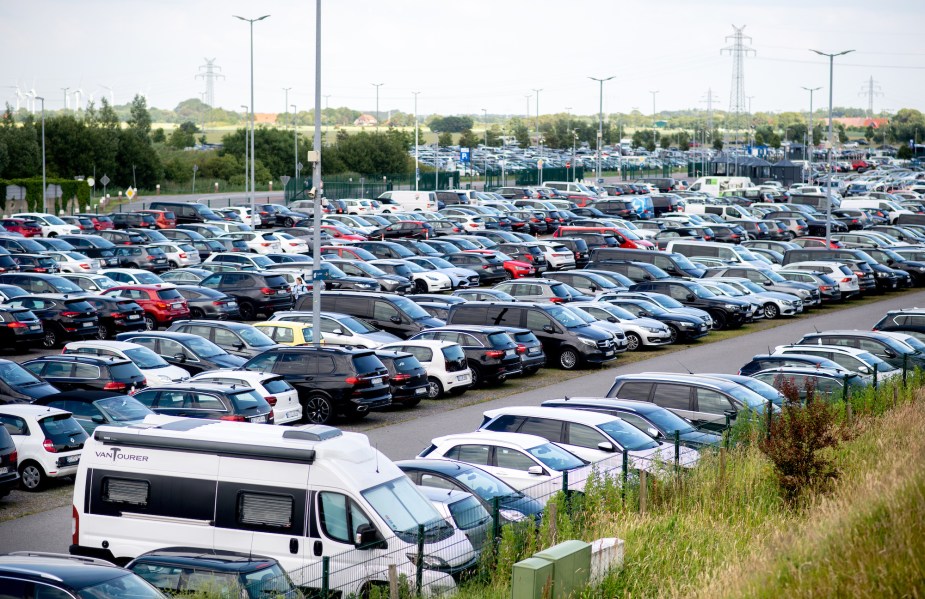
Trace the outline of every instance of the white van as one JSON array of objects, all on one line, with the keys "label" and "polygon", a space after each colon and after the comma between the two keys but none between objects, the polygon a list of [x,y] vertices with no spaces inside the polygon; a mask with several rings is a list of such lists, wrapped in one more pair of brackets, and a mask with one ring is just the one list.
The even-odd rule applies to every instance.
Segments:
[{"label": "white van", "polygon": [[704,257],[718,259],[731,264],[768,269],[768,264],[760,259],[747,248],[737,245],[717,242],[695,241],[669,241],[665,249],[667,253],[678,253],[690,258]]},{"label": "white van", "polygon": [[436,211],[438,208],[436,193],[431,191],[398,190],[383,192],[377,199],[382,205],[380,212],[384,213],[414,211]]},{"label": "white van", "polygon": [[914,214],[910,210],[902,208],[897,202],[891,200],[866,197],[850,197],[843,200],[840,207],[844,209],[878,209],[888,213],[889,217],[891,223],[895,223],[896,219],[902,214]]},{"label": "white van", "polygon": [[721,217],[725,220],[732,219],[737,219],[756,220],[753,215],[744,208],[737,205],[690,204],[685,207],[684,214],[715,214]]},{"label": "white van", "polygon": [[465,535],[451,527],[394,463],[369,445],[367,436],[324,426],[289,427],[153,415],[136,427],[98,427],[84,447],[74,486],[72,554],[100,557],[122,564],[150,550],[179,545],[251,553],[276,558],[298,586],[321,588],[323,557],[329,558],[329,588],[341,596],[366,596],[371,586],[388,583],[388,566],[395,563],[399,573],[414,581],[413,555],[417,554],[418,529],[424,526],[424,585],[431,594],[455,590],[453,575],[476,566],[478,557]]},{"label": "white van", "polygon": [[723,191],[740,189],[754,187],[750,178],[746,177],[716,176],[701,177],[694,181],[688,189],[688,191],[696,191],[708,193],[714,196],[719,197]]}]

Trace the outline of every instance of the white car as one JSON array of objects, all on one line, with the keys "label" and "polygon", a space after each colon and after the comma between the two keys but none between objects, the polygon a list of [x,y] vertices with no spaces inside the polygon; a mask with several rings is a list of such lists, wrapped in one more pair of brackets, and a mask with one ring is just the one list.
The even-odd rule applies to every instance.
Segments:
[{"label": "white car", "polygon": [[[253,228],[246,224],[240,222],[228,221],[210,221],[208,225],[222,232],[227,233],[249,232],[253,231]],[[197,228],[196,231],[202,233],[202,230]]]},{"label": "white car", "polygon": [[427,270],[437,272],[445,275],[449,277],[454,289],[473,287],[478,287],[480,280],[479,274],[476,271],[454,265],[442,257],[428,256],[414,256],[405,260],[411,262]]},{"label": "white car", "polygon": [[16,447],[22,486],[29,491],[40,491],[49,479],[76,475],[83,445],[89,436],[69,412],[52,407],[29,404],[0,404],[0,422],[10,434]]},{"label": "white car", "polygon": [[461,394],[471,386],[472,382],[471,371],[468,366],[464,351],[459,344],[448,341],[432,340],[411,340],[383,345],[380,349],[406,352],[412,354],[423,366],[427,372],[428,380],[428,386],[427,395],[428,399],[437,399],[448,394],[453,395]]},{"label": "white car", "polygon": [[127,359],[134,363],[145,376],[148,385],[158,385],[184,381],[190,378],[189,372],[182,368],[170,364],[150,349],[141,345],[130,342],[103,340],[94,340],[90,341],[77,341],[66,343],[62,353],[68,354],[89,355]]},{"label": "white car", "polygon": [[[383,345],[402,341],[399,337],[387,332],[376,329],[363,320],[341,313],[323,311],[320,318],[322,334],[326,344],[341,345],[350,345],[370,349],[377,349]],[[270,317],[268,321],[290,321],[312,323],[312,311],[277,311]]]},{"label": "white car", "polygon": [[774,348],[773,355],[781,355],[794,354],[815,356],[831,360],[840,366],[861,376],[868,384],[872,384],[874,366],[878,372],[878,377],[881,382],[901,375],[901,369],[896,368],[869,352],[853,347],[809,344],[805,345],[782,345]]},{"label": "white car", "polygon": [[652,347],[670,343],[672,335],[670,329],[666,324],[654,319],[642,317],[634,317],[633,314],[623,309],[604,302],[570,302],[565,306],[584,312],[601,322],[608,322],[619,325],[626,337],[628,351],[635,351],[643,347]]},{"label": "white car", "polygon": [[860,286],[858,276],[846,265],[841,263],[821,261],[806,261],[802,262],[795,262],[785,265],[781,270],[812,272],[819,272],[828,276],[838,282],[839,288],[842,293],[843,297],[856,295],[860,293]]},{"label": "white car", "polygon": [[[803,312],[804,308],[802,299],[793,294],[782,292],[768,291],[763,287],[746,278],[738,277],[723,277],[715,279],[746,294],[739,299],[761,302],[764,318],[773,319],[782,316],[793,316]],[[701,281],[707,281],[710,279],[702,279]]]},{"label": "white car", "polygon": [[278,253],[282,251],[282,247],[279,239],[272,232],[234,232],[222,235],[218,238],[230,238],[243,240],[251,251],[260,254]]},{"label": "white car", "polygon": [[486,230],[486,227],[484,221],[481,216],[473,215],[458,215],[453,214],[444,216],[443,220],[451,221],[460,227],[461,230],[467,233]]},{"label": "white car", "polygon": [[[525,406],[501,408],[484,412],[480,430],[498,432],[540,436],[603,469],[622,468],[622,454],[625,449],[628,455],[628,462],[635,468],[655,473],[674,460],[674,444],[657,441],[633,425],[619,417],[594,411],[546,407]],[[683,446],[679,454],[679,466],[692,467],[699,459],[698,451]]]},{"label": "white car", "polygon": [[274,233],[275,237],[279,239],[281,246],[283,252],[293,254],[308,254],[310,251],[307,240],[303,238],[299,238],[287,233],[276,232]]},{"label": "white car", "polygon": [[405,277],[411,280],[415,291],[421,293],[434,293],[453,290],[453,283],[447,274],[429,270],[413,262],[399,259],[380,259],[369,261],[369,263],[385,271],[386,273]]},{"label": "white car", "polygon": [[86,291],[92,293],[103,293],[107,290],[120,285],[120,283],[105,275],[101,274],[80,274],[62,273],[61,276],[74,283]]},{"label": "white car", "polygon": [[574,269],[576,265],[575,260],[574,253],[565,246],[555,241],[538,240],[530,244],[541,248],[547,261],[548,267],[553,270]]},{"label": "white car", "polygon": [[216,263],[229,265],[239,270],[252,271],[263,270],[275,264],[271,259],[261,254],[240,252],[221,252],[211,254],[202,264]]},{"label": "white car", "polygon": [[326,214],[323,219],[323,224],[328,224],[324,221],[328,221],[333,224],[343,225],[360,232],[364,234],[368,234],[378,229],[381,226],[372,223],[364,219],[360,216],[355,215],[333,214]]},{"label": "white car", "polygon": [[101,267],[100,260],[90,258],[76,251],[46,251],[45,255],[53,258],[58,265],[60,273],[88,273],[97,274]]},{"label": "white car", "polygon": [[116,268],[112,269],[102,269],[99,274],[103,275],[115,281],[121,285],[129,284],[150,285],[161,286],[168,285],[159,276],[146,270],[141,269],[123,268]]},{"label": "white car", "polygon": [[42,231],[42,235],[46,237],[56,237],[60,235],[76,235],[81,233],[80,228],[74,225],[67,224],[66,222],[54,215],[45,213],[20,213],[12,215],[12,218],[21,218],[32,221],[39,225]]},{"label": "white car", "polygon": [[475,432],[449,435],[433,439],[431,445],[419,454],[419,458],[456,460],[477,466],[502,480],[514,488],[540,500],[545,500],[562,489],[562,473],[568,471],[568,489],[582,492],[592,469],[588,462],[542,437],[524,434],[486,431]]},{"label": "white car", "polygon": [[240,218],[242,223],[254,228],[256,228],[262,225],[262,220],[259,214],[253,215],[249,206],[230,206],[221,210],[223,210],[237,213]]},{"label": "white car", "polygon": [[281,376],[273,373],[241,370],[235,369],[217,369],[203,372],[195,376],[190,380],[226,385],[236,385],[250,387],[267,400],[273,410],[274,421],[277,425],[301,421],[303,410],[299,400],[297,390]]},{"label": "white car", "polygon": [[190,244],[180,241],[168,241],[164,242],[156,242],[148,245],[161,248],[166,255],[171,268],[178,268],[196,266],[202,263],[198,250]]},{"label": "white car", "polygon": [[346,204],[348,215],[370,215],[377,214],[378,211],[372,201],[367,199],[345,199],[341,200]]}]

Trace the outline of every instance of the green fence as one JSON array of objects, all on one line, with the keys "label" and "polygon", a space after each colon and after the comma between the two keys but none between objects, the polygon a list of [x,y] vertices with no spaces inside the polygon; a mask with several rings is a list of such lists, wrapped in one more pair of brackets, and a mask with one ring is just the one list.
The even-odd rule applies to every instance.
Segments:
[{"label": "green fence", "polygon": [[515,185],[540,185],[542,181],[565,181],[580,180],[584,178],[584,167],[578,167],[574,169],[562,167],[560,168],[552,168],[521,170],[516,172]]},{"label": "green fence", "polygon": [[[385,192],[395,189],[414,189],[414,174],[394,174],[382,176],[336,175],[323,178],[324,196],[329,199],[360,198],[373,199]],[[460,176],[458,172],[423,173],[418,183],[418,189],[424,191],[433,191],[437,189],[458,189],[460,185]],[[286,185],[284,198],[287,204],[299,200],[310,199],[309,195],[312,185],[312,178],[290,178]]]},{"label": "green fence", "polygon": [[665,166],[658,168],[649,168],[633,165],[625,164],[621,166],[620,173],[621,178],[623,181],[649,177],[671,177],[673,173],[672,166]]}]

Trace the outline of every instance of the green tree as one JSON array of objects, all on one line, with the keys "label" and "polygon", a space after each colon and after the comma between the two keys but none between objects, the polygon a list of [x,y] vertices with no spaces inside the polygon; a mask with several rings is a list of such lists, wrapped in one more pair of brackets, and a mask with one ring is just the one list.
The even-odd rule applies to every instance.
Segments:
[{"label": "green tree", "polygon": [[[276,179],[280,176],[293,173],[294,165],[294,142],[292,132],[282,129],[260,127],[255,130],[254,137],[254,156],[262,163],[269,174],[269,178]],[[223,154],[230,154],[242,160],[245,154],[245,129],[239,129],[222,137]],[[310,149],[311,144],[300,136],[299,149]]]},{"label": "green tree", "polygon": [[714,150],[718,151],[722,151],[724,144],[721,137],[717,136],[715,136],[712,143]]},{"label": "green tree", "polygon": [[165,132],[163,128],[158,128],[153,131],[151,138],[153,143],[166,143],[167,139]]},{"label": "green tree", "polygon": [[438,145],[444,147],[448,146],[453,145],[453,135],[449,132],[441,132],[438,136]]},{"label": "green tree", "polygon": [[766,140],[762,131],[755,131],[754,142],[756,146],[761,146],[766,144]]},{"label": "green tree", "polygon": [[668,135],[663,134],[659,140],[659,144],[662,149],[666,150],[670,148],[672,143],[672,138]]},{"label": "green tree", "polygon": [[866,128],[864,133],[864,137],[869,146],[874,138],[874,130],[873,126],[868,125]]},{"label": "green tree", "polygon": [[130,108],[130,116],[127,121],[128,128],[140,137],[146,139],[150,134],[152,121],[147,106],[147,102],[145,97],[136,94],[131,103]]},{"label": "green tree", "polygon": [[836,131],[838,138],[840,144],[844,144],[848,142],[849,138],[847,134],[845,126],[841,123],[836,123]]},{"label": "green tree", "polygon": [[521,148],[526,148],[530,146],[530,137],[528,128],[521,119],[514,117],[509,123],[511,134]]},{"label": "green tree", "polygon": [[439,133],[445,132],[456,133],[460,133],[466,130],[471,130],[474,124],[473,119],[467,116],[448,116],[444,117],[438,116],[434,116],[429,119],[427,124],[431,131]]},{"label": "green tree", "polygon": [[189,148],[195,146],[195,133],[199,132],[199,128],[191,121],[185,121],[178,127],[172,131],[168,143],[172,148],[179,149]]},{"label": "green tree", "polygon": [[775,149],[779,149],[781,145],[781,137],[777,133],[773,133],[768,140],[768,145]]},{"label": "green tree", "polygon": [[897,150],[897,158],[904,160],[907,160],[913,158],[914,154],[913,150],[906,144],[898,146],[900,147]]},{"label": "green tree", "polygon": [[803,143],[804,137],[807,134],[808,130],[807,126],[802,122],[800,123],[793,123],[786,128],[786,135],[787,139],[800,143]]},{"label": "green tree", "polygon": [[458,144],[462,147],[476,148],[480,144],[482,140],[470,129],[462,132],[458,141]]},{"label": "green tree", "polygon": [[501,141],[502,133],[501,129],[498,124],[493,124],[487,132],[487,145],[491,147],[497,147],[501,146]]},{"label": "green tree", "polygon": [[909,140],[916,140],[921,139],[923,133],[925,133],[925,117],[920,110],[905,108],[898,111],[894,117],[890,120],[889,139],[894,143],[906,145]]},{"label": "green tree", "polygon": [[325,172],[352,172],[364,175],[380,176],[398,173],[410,173],[413,169],[413,162],[408,153],[408,146],[401,137],[393,135],[378,135],[361,132],[353,135],[338,136],[336,145],[326,148],[323,152],[326,161]]}]

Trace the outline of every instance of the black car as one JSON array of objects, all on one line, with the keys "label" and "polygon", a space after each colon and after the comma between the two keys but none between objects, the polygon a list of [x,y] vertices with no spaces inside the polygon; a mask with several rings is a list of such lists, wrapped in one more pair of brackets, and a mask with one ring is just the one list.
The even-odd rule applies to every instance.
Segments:
[{"label": "black car", "polygon": [[500,243],[497,249],[512,258],[533,265],[536,270],[536,275],[539,276],[547,271],[548,267],[548,263],[542,248],[537,245],[533,245],[529,243],[520,242],[518,243]]},{"label": "black car", "polygon": [[365,241],[353,243],[352,246],[359,247],[368,251],[378,258],[383,259],[406,259],[414,256],[415,252],[397,243],[386,241]]},{"label": "black car", "polygon": [[131,360],[111,357],[71,354],[47,355],[46,356],[23,362],[22,366],[34,374],[63,391],[74,390],[96,390],[126,393],[146,386],[145,376]]},{"label": "black car", "polygon": [[623,309],[640,318],[651,318],[666,324],[671,332],[671,343],[675,343],[679,340],[690,341],[707,335],[711,328],[699,317],[666,310],[654,301],[642,299],[614,297],[607,300],[608,303]]},{"label": "black car", "polygon": [[591,245],[588,241],[599,240],[593,247],[601,247],[610,246],[603,240],[610,239],[614,239],[610,236],[606,236],[594,233],[590,234],[576,234],[570,233],[568,237],[562,237],[556,238],[556,242],[564,246],[573,252],[576,268],[581,269],[586,267],[590,260]]},{"label": "black car", "polygon": [[6,305],[0,303],[0,347],[20,351],[27,345],[31,344],[43,338],[44,333],[42,323],[30,310],[23,308],[17,308]]},{"label": "black car", "polygon": [[244,358],[230,354],[210,341],[195,335],[181,333],[148,331],[144,332],[123,333],[116,336],[116,340],[135,343],[146,347],[159,355],[170,364],[183,368],[193,375],[209,370],[232,368],[238,368],[245,363]]},{"label": "black car", "polygon": [[16,258],[22,254],[18,254],[15,256],[5,251],[0,252],[0,273],[15,272],[20,272],[22,268],[19,262]]},{"label": "black car", "polygon": [[111,241],[103,238],[97,235],[62,235],[55,240],[65,241],[75,248],[74,249],[90,258],[96,259],[100,261],[102,267],[115,267],[119,266],[120,262],[115,253],[115,249],[116,245]]},{"label": "black car", "polygon": [[9,360],[0,359],[0,404],[9,403],[32,403],[37,399],[48,395],[58,393],[59,389],[37,377],[17,363]]},{"label": "black car", "polygon": [[[199,252],[200,260],[204,261],[214,253],[220,253],[228,250],[224,244],[218,240],[206,239],[198,239],[188,240],[185,242],[189,243]],[[178,241],[185,241],[182,239],[175,239]]]},{"label": "black car", "polygon": [[403,246],[412,251],[415,255],[431,257],[442,257],[442,253],[418,239],[406,238],[400,238],[392,241],[392,242]]},{"label": "black car", "polygon": [[100,425],[115,426],[128,426],[141,423],[146,416],[154,413],[130,395],[108,391],[94,390],[78,390],[47,395],[38,399],[33,403],[71,412],[76,420],[89,435]]},{"label": "black car", "polygon": [[40,597],[67,599],[76,597],[100,599],[117,599],[128,597],[135,599],[163,599],[164,595],[135,574],[101,559],[65,555],[23,552],[13,552],[0,557],[0,587],[4,592],[3,597],[14,599]]},{"label": "black car", "polygon": [[86,296],[82,298],[96,310],[99,321],[97,338],[104,340],[113,338],[117,334],[125,332],[145,330],[146,326],[143,308],[133,300],[119,297],[101,296]]},{"label": "black car", "polygon": [[455,266],[472,270],[478,273],[481,285],[490,285],[510,278],[510,275],[504,267],[503,261],[496,257],[491,255],[481,254],[465,251],[451,254],[446,257],[447,261]]},{"label": "black car", "polygon": [[273,424],[275,419],[272,408],[263,396],[250,387],[191,381],[159,387],[150,387],[133,395],[139,402],[157,414],[191,418]]},{"label": "black car", "polygon": [[62,341],[81,340],[98,336],[98,319],[96,311],[84,298],[58,294],[23,295],[7,302],[8,306],[30,310],[42,322],[43,334],[41,341],[42,346],[48,349],[56,348]]},{"label": "black car", "polygon": [[340,280],[341,285],[333,288],[343,289],[370,290],[368,286],[358,286],[353,283],[353,279],[359,278],[365,283],[371,280],[375,281],[383,291],[395,293],[409,293],[412,289],[411,280],[405,277],[389,273],[369,262],[336,258],[326,258],[324,263],[329,263],[335,266],[348,276],[348,280]]},{"label": "black car", "polygon": [[593,260],[587,265],[587,269],[609,271],[622,275],[635,283],[664,280],[671,279],[670,275],[659,267],[642,261],[614,259],[602,259],[600,260]]},{"label": "black car", "polygon": [[148,228],[152,229],[156,228],[156,219],[154,215],[145,213],[121,212],[108,214],[112,221],[115,229],[140,228]]},{"label": "black car", "polygon": [[354,419],[363,418],[372,410],[389,406],[391,399],[388,370],[372,351],[338,347],[278,347],[269,350],[249,360],[242,368],[249,370],[274,373],[282,376],[297,390],[303,410],[303,418],[309,422],[326,425],[338,414]]},{"label": "black car", "polygon": [[125,230],[130,233],[138,234],[145,239],[145,243],[152,243],[170,241],[167,237],[154,228],[150,229],[130,228]]},{"label": "black car", "polygon": [[503,383],[508,377],[522,374],[521,358],[518,346],[507,327],[497,327],[454,325],[434,328],[415,335],[411,340],[436,340],[456,343],[463,348],[472,374],[472,388],[489,383],[496,384]]},{"label": "black car", "polygon": [[167,256],[163,249],[156,246],[134,245],[122,245],[115,248],[115,255],[119,261],[120,267],[142,269],[150,271],[154,273],[159,273],[167,271],[170,267]]},{"label": "black car", "polygon": [[241,318],[236,299],[216,290],[195,285],[179,285],[175,288],[187,301],[190,311],[190,319],[206,319],[229,320]]},{"label": "black car", "polygon": [[187,241],[191,242],[196,241],[201,241],[207,239],[204,235],[196,231],[191,230],[185,229],[165,229],[160,231],[167,239],[177,241]]},{"label": "black car", "polygon": [[738,370],[737,375],[751,376],[758,372],[766,370],[787,367],[799,367],[818,370],[829,370],[844,373],[850,372],[832,360],[820,356],[786,353],[788,354],[759,354],[754,356]]},{"label": "black car", "polygon": [[656,281],[645,281],[634,285],[629,291],[662,293],[676,300],[685,306],[697,308],[707,311],[713,320],[715,329],[737,328],[743,325],[750,309],[750,303],[733,297],[717,296],[696,282],[673,279],[664,279]]},{"label": "black car", "polygon": [[5,427],[0,426],[0,499],[6,496],[18,486],[20,478],[18,471],[18,454],[16,446],[10,434]]},{"label": "black car", "polygon": [[410,353],[388,350],[375,350],[375,355],[385,366],[389,372],[389,380],[392,397],[392,404],[407,408],[414,407],[423,399],[427,397],[428,379],[426,370],[420,362]]},{"label": "black car", "polygon": [[38,254],[42,253],[45,249],[41,244],[31,239],[18,236],[15,237],[8,235],[0,235],[0,248],[11,254],[25,254],[29,253]]},{"label": "black car", "polygon": [[50,238],[40,237],[32,237],[31,240],[42,245],[44,249],[52,251],[75,251],[76,247],[67,241],[64,240],[59,237]]},{"label": "black car", "polygon": [[541,341],[538,338],[531,330],[515,327],[501,327],[511,336],[517,345],[517,353],[520,355],[522,372],[525,375],[531,375],[536,373],[546,362],[546,358]]},{"label": "black car", "polygon": [[28,293],[49,293],[80,294],[85,291],[75,283],[63,277],[57,275],[38,273],[7,273],[0,275],[0,287],[15,286]]},{"label": "black car", "polygon": [[288,284],[282,276],[272,274],[272,271],[263,273],[235,271],[215,273],[202,281],[200,286],[221,292],[234,298],[237,303],[242,320],[254,320],[257,314],[264,314],[268,316],[279,310],[290,310],[293,306],[293,298]]},{"label": "black car", "polygon": [[120,230],[104,230],[99,232],[100,237],[111,242],[116,245],[134,245],[146,243],[145,239],[141,234]]}]

